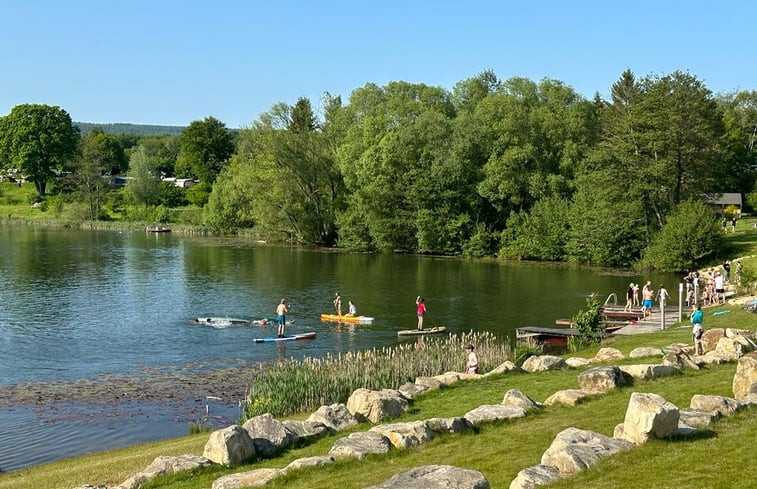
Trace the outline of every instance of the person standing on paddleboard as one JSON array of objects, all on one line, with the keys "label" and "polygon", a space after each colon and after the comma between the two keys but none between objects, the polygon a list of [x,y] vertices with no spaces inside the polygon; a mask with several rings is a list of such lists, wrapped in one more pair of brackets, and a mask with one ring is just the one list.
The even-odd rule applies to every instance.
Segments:
[{"label": "person standing on paddleboard", "polygon": [[288,308],[285,303],[285,299],[283,297],[276,309],[278,326],[278,337],[283,338],[285,334],[286,318],[286,313],[288,312]]},{"label": "person standing on paddleboard", "polygon": [[339,292],[335,292],[335,298],[333,302],[336,314],[336,315],[341,317],[342,315],[341,309],[342,305],[342,301]]},{"label": "person standing on paddleboard", "polygon": [[426,307],[424,299],[418,296],[416,300],[417,309],[418,323],[417,328],[420,332],[423,328],[423,319],[426,312]]}]

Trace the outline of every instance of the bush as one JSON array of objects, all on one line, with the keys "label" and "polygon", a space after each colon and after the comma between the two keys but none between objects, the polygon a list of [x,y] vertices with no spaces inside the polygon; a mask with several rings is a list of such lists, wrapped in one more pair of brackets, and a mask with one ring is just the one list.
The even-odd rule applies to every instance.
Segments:
[{"label": "bush", "polygon": [[199,207],[203,207],[208,201],[212,189],[211,185],[205,182],[201,182],[192,186],[186,190],[185,195],[187,200],[192,204]]},{"label": "bush", "polygon": [[689,200],[680,204],[673,210],[663,228],[654,238],[652,242],[645,251],[642,264],[667,272],[678,272],[697,268],[708,258],[718,253],[722,248],[724,244],[722,229],[716,217],[710,208],[700,201]]},{"label": "bush", "polygon": [[184,205],[187,201],[185,189],[177,186],[170,182],[162,182],[160,184],[160,195],[159,199],[161,204],[168,207],[178,207]]},{"label": "bush", "polygon": [[463,246],[463,256],[478,258],[492,256],[496,253],[499,242],[499,237],[498,233],[488,231],[485,224],[479,222],[476,226],[473,234]]},{"label": "bush", "polygon": [[502,234],[502,247],[500,251],[501,255],[506,258],[531,259],[554,261],[562,260],[566,254],[566,246],[568,239],[568,214],[569,202],[559,198],[546,198],[538,201],[529,212],[523,211],[511,215]]},{"label": "bush", "polygon": [[586,341],[595,343],[599,341],[603,335],[604,331],[604,327],[601,321],[601,305],[594,295],[592,295],[586,299],[586,310],[580,310],[572,319],[575,328],[580,334],[582,339]]}]

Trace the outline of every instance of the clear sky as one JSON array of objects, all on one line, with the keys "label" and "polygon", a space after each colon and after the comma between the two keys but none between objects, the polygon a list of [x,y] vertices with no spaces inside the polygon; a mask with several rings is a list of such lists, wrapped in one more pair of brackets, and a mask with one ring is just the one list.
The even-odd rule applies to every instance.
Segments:
[{"label": "clear sky", "polygon": [[489,68],[502,80],[516,75],[538,81],[546,77],[561,80],[589,98],[597,91],[604,97],[625,68],[639,76],[667,74],[677,69],[692,72],[715,93],[757,89],[757,1],[645,1],[515,1],[445,0],[309,1],[81,0],[0,0],[0,116],[22,102],[61,106],[77,121],[183,125],[212,115],[233,128],[246,126],[279,101],[294,104],[299,96],[309,97],[316,107],[323,91],[342,96],[345,103],[351,91],[370,82],[383,85],[391,81],[417,82],[452,89],[454,84]]}]

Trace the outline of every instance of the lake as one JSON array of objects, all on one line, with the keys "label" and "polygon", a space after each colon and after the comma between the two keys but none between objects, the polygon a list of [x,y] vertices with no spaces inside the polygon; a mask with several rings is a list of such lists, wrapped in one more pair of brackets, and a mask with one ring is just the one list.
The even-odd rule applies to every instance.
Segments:
[{"label": "lake", "polygon": [[[445,325],[453,333],[479,329],[512,338],[517,327],[528,325],[552,326],[557,318],[569,318],[582,307],[588,293],[598,292],[603,300],[613,291],[622,299],[629,282],[652,280],[655,287],[664,281],[675,297],[677,277],[669,275],[636,276],[623,271],[550,264],[481,262],[452,258],[379,254],[343,253],[268,246],[237,238],[187,237],[169,233],[107,232],[0,225],[0,389],[27,383],[57,383],[170,369],[191,370],[230,367],[399,344],[396,330],[416,327],[415,298],[420,294],[427,302],[426,325]],[[0,407],[0,470],[9,470],[90,451],[186,434],[189,417],[125,398],[119,405],[123,416],[70,403]],[[317,331],[316,340],[256,345],[253,339],[273,335],[276,327],[238,326],[222,328],[192,324],[189,319],[206,316],[225,316],[251,319],[275,316],[275,307],[283,297],[290,306],[288,333]],[[334,292],[340,291],[346,312],[348,299],[355,303],[359,314],[376,317],[372,325],[349,327],[319,321],[319,314],[331,311]],[[213,409],[218,423],[233,421],[240,412],[227,404]],[[43,450],[50,435],[63,442],[53,454]]]}]

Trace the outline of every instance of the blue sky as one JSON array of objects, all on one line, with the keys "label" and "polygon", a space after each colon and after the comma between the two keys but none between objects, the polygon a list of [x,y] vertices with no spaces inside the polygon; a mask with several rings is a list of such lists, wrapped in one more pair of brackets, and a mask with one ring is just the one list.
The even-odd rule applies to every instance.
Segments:
[{"label": "blue sky", "polygon": [[596,91],[607,97],[611,84],[629,67],[637,76],[666,74],[678,69],[692,72],[714,92],[757,89],[757,2],[722,0],[718,2],[682,1],[456,1],[244,1],[84,1],[0,0],[0,116],[22,103],[56,104],[69,112],[75,121],[184,125],[211,115],[233,128],[246,126],[277,102],[295,103],[299,96],[309,97],[316,107],[323,91],[347,98],[353,90],[370,82],[381,85],[399,80],[451,88],[454,84],[489,68],[502,80],[517,75],[535,80],[557,78],[590,98]]}]

